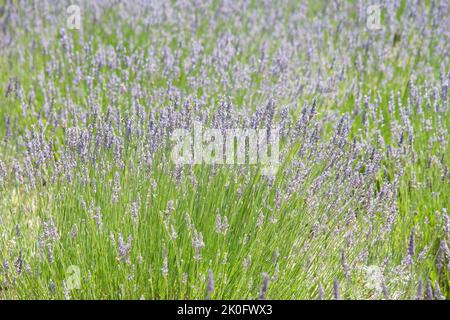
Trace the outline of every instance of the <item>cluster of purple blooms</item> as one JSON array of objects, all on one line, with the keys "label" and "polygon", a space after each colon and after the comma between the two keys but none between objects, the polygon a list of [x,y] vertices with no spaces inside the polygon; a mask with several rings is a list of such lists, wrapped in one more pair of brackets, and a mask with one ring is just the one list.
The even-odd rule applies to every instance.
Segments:
[{"label": "cluster of purple blooms", "polygon": [[[309,235],[299,235],[299,240],[283,251],[296,257],[315,249],[315,260],[304,261],[306,273],[314,262],[319,267],[301,278],[315,287],[316,297],[325,298],[327,288],[334,299],[344,298],[340,282],[348,281],[360,271],[357,266],[370,264],[370,247],[392,240],[400,219],[414,220],[398,204],[408,202],[401,190],[423,188],[431,198],[446,196],[433,194],[437,183],[448,191],[449,65],[449,11],[447,1],[433,1],[429,7],[419,1],[409,1],[403,8],[400,1],[392,1],[380,7],[384,12],[381,30],[372,31],[366,28],[366,2],[351,3],[336,1],[324,2],[321,11],[314,11],[314,5],[298,1],[101,1],[80,1],[82,27],[78,30],[68,30],[66,25],[68,1],[7,1],[0,10],[0,71],[7,75],[1,78],[0,175],[0,224],[4,225],[11,195],[49,197],[61,186],[81,185],[95,195],[101,183],[109,187],[111,204],[122,203],[127,191],[122,188],[128,176],[139,176],[150,182],[152,194],[159,191],[156,175],[169,175],[182,197],[226,172],[231,181],[239,181],[238,197],[244,197],[258,173],[258,166],[174,165],[170,159],[170,135],[176,128],[191,129],[195,121],[216,129],[278,128],[280,133],[280,168],[275,176],[259,178],[266,201],[257,205],[255,229],[288,216],[301,218]],[[444,298],[443,290],[448,293],[450,228],[446,208],[440,208],[431,221],[410,223],[409,239],[396,239],[406,244],[400,256],[388,255],[378,264],[385,276],[380,281],[380,294],[386,298],[412,298],[398,290],[401,282],[413,281],[419,299]],[[115,248],[119,265],[135,265],[143,257],[133,258],[139,236],[111,229],[103,209],[90,200],[80,206],[86,214],[85,219],[93,219],[101,232],[108,234]],[[208,241],[199,225],[194,225],[187,212],[185,230],[180,230],[174,221],[178,201],[164,202],[160,217],[169,241],[176,241],[184,231],[189,234],[193,261],[206,261]],[[60,212],[46,212],[36,236],[39,260],[54,263],[63,252],[61,238],[71,236],[74,240],[81,236],[77,224],[68,226],[70,232],[61,233],[54,219]],[[24,272],[34,275],[39,272],[34,256],[18,242],[1,256],[0,276],[4,287],[11,287]],[[152,198],[146,194],[137,193],[127,200],[122,214],[130,216],[137,230]],[[286,259],[277,252],[272,259],[275,271],[261,275],[259,299],[270,297],[270,286],[290,272],[280,269],[280,260]],[[217,207],[212,228],[220,237],[233,237],[233,220]],[[342,279],[317,276],[327,272],[320,259],[328,255],[340,257]],[[434,223],[439,242],[416,246],[421,228],[414,228],[419,223]],[[411,267],[429,257],[436,257],[433,266],[440,276],[411,274]],[[169,274],[168,243],[163,243],[160,266],[155,267],[164,278]],[[220,284],[207,267],[206,291],[209,299]],[[436,181],[424,181],[419,172],[410,171],[412,164],[431,171]],[[336,250],[316,243],[326,233],[337,239]],[[198,170],[208,170],[209,180],[199,179]],[[247,233],[239,241],[244,246],[254,238]],[[251,256],[244,258],[244,269],[253,265]],[[20,239],[21,224],[16,224],[15,238]],[[55,291],[55,283],[51,280],[50,291]],[[69,295],[64,281],[63,292]],[[439,288],[447,280],[446,289]]]}]

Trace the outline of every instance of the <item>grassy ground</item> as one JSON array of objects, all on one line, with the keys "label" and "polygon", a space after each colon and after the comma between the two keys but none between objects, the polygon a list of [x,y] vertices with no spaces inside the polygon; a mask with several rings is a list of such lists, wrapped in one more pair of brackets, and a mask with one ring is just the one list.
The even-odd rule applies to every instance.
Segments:
[{"label": "grassy ground", "polygon": [[[82,30],[65,29],[65,3],[33,4],[8,1],[1,3],[0,122],[0,298],[8,299],[242,299],[268,298],[273,299],[386,299],[449,298],[449,184],[448,33],[448,9],[438,4],[410,4],[403,0],[383,8],[381,18],[382,31],[367,30],[365,20],[366,4],[349,3],[336,8],[332,3],[281,1],[273,5],[250,1],[247,6],[211,0],[198,7],[173,3],[142,8],[137,4],[82,4]],[[258,127],[284,126],[286,132],[281,138],[281,165],[274,178],[266,178],[258,165],[233,166],[208,164],[176,166],[170,160],[169,132],[178,126],[189,125],[196,116],[207,125],[223,128],[230,118],[235,127],[244,127],[256,117]]]}]

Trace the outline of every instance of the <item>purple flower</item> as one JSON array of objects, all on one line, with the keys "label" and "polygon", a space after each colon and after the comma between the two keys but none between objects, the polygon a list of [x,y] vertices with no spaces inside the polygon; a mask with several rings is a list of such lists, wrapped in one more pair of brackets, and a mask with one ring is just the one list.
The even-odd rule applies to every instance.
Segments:
[{"label": "purple flower", "polygon": [[347,263],[346,254],[345,256],[345,251],[343,250],[341,255],[342,261],[343,272],[346,279],[348,280],[350,279],[350,275]]},{"label": "purple flower", "polygon": [[266,297],[266,295],[270,279],[267,273],[263,273],[263,283],[261,289],[260,294],[258,298],[260,300],[264,300]]},{"label": "purple flower", "polygon": [[339,283],[337,279],[334,279],[333,290],[334,299],[337,300],[341,300],[339,289]]},{"label": "purple flower", "polygon": [[324,300],[324,289],[322,285],[323,284],[319,284],[318,295],[318,299],[320,300]]},{"label": "purple flower", "polygon": [[426,290],[425,295],[425,299],[428,300],[434,300],[434,297],[433,288],[432,288],[430,279],[427,279]]},{"label": "purple flower", "polygon": [[210,299],[212,294],[214,291],[214,284],[213,273],[211,269],[208,270],[208,275],[207,292],[207,299]]},{"label": "purple flower", "polygon": [[412,258],[414,257],[415,249],[415,241],[414,230],[414,226],[411,230],[409,239],[408,248],[408,255]]}]

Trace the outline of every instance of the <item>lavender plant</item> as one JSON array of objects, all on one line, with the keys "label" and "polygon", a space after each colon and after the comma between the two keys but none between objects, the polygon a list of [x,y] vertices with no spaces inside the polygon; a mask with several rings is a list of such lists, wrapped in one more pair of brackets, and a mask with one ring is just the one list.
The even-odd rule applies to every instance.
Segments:
[{"label": "lavender plant", "polygon": [[[450,297],[449,150],[449,8],[446,0],[428,2],[403,0],[343,2],[283,0],[279,1],[105,1],[5,0],[0,8],[0,299],[426,299],[446,299]],[[191,132],[196,122],[221,134],[231,129],[279,131],[279,165],[270,176],[259,163],[174,163],[171,158],[174,145],[171,135],[177,128]],[[247,160],[265,146],[244,147]],[[80,269],[79,280],[67,273],[72,265]]]}]

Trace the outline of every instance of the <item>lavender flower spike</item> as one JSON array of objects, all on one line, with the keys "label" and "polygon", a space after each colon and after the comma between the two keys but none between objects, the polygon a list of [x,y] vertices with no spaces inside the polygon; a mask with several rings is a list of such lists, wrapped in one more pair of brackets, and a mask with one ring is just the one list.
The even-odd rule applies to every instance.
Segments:
[{"label": "lavender flower spike", "polygon": [[263,273],[263,275],[264,279],[263,284],[261,288],[261,292],[258,298],[260,300],[264,300],[266,296],[268,286],[269,282],[269,275],[268,277],[267,273]]},{"label": "lavender flower spike", "polygon": [[213,273],[211,269],[208,270],[208,275],[207,292],[207,299],[210,299],[212,294],[214,291],[214,284]]},{"label": "lavender flower spike", "polygon": [[341,300],[339,290],[339,283],[337,279],[335,279],[334,282],[333,289],[334,299],[337,300]]}]

